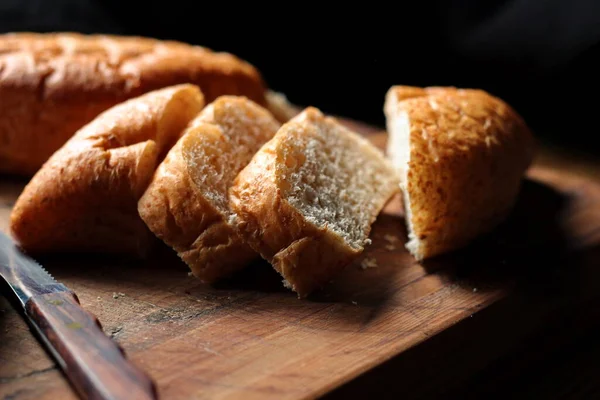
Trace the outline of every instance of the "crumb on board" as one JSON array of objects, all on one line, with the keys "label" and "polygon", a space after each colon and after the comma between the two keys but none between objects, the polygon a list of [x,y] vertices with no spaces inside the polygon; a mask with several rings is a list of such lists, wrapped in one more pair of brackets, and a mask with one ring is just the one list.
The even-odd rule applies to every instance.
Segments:
[{"label": "crumb on board", "polygon": [[113,299],[117,299],[121,297],[125,297],[126,295],[124,293],[120,292],[119,293],[113,292],[113,296],[112,294]]},{"label": "crumb on board", "polygon": [[384,238],[387,242],[391,244],[395,243],[399,241],[399,238],[393,235],[387,234],[386,235],[385,233]]},{"label": "crumb on board", "polygon": [[377,260],[373,258],[366,258],[362,260],[360,265],[361,269],[365,270],[369,268],[376,268],[378,267]]},{"label": "crumb on board", "polygon": [[389,251],[393,251],[397,249],[396,244],[400,239],[394,235],[386,234],[382,237],[386,240],[387,244],[385,245],[385,249]]},{"label": "crumb on board", "polygon": [[357,305],[359,304],[355,301],[351,301],[351,302],[353,305]]},{"label": "crumb on board", "polygon": [[477,292],[478,289],[477,288],[473,288],[473,291],[474,293]]},{"label": "crumb on board", "polygon": [[109,330],[109,336],[114,339],[115,338],[122,332],[123,328],[123,326],[118,326]]}]

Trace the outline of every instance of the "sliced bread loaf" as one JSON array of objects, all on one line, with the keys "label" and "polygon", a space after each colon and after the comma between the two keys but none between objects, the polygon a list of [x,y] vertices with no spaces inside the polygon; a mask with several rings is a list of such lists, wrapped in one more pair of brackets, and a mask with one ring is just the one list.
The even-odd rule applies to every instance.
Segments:
[{"label": "sliced bread loaf", "polygon": [[463,247],[480,234],[490,231],[507,216],[516,200],[524,173],[532,161],[534,150],[534,137],[523,120],[511,107],[500,99],[480,90],[464,90],[451,87],[422,88],[402,86],[394,86],[387,92],[384,109],[389,137],[387,152],[400,174],[409,238],[407,249],[419,260],[434,256]]},{"label": "sliced bread loaf", "polygon": [[138,203],[139,214],[153,233],[175,250],[196,276],[206,283],[211,283],[244,266],[258,255],[238,237],[231,225],[235,217],[228,204],[228,190],[239,171],[248,163],[259,148],[275,134],[281,124],[265,109],[244,97],[222,96],[209,105],[195,118],[158,168],[147,190]]},{"label": "sliced bread loaf", "polygon": [[368,243],[371,226],[384,205],[398,189],[399,179],[393,167],[369,141],[345,128],[333,118],[324,116],[319,110],[309,107],[281,127],[277,133],[253,158],[249,165],[241,171],[230,190],[230,205],[237,216],[236,227],[243,238],[282,275],[285,284],[303,297],[324,284],[360,254]]}]

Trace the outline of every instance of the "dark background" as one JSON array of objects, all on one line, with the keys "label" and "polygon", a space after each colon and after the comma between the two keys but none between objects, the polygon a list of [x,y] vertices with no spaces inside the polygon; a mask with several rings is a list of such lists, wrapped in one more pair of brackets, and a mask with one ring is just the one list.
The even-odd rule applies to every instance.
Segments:
[{"label": "dark background", "polygon": [[541,139],[595,153],[598,133],[600,80],[600,0],[516,0],[426,1],[377,3],[372,1],[340,5],[287,1],[261,5],[255,3],[183,1],[174,0],[141,2],[85,0],[0,0],[0,31],[54,31],[67,30],[88,33],[114,33],[180,40],[236,54],[259,67],[270,87],[286,93],[291,101],[301,105],[314,105],[326,111],[380,125],[384,123],[382,108],[384,94],[392,84],[419,85],[448,85],[483,88],[511,103],[526,119]]}]

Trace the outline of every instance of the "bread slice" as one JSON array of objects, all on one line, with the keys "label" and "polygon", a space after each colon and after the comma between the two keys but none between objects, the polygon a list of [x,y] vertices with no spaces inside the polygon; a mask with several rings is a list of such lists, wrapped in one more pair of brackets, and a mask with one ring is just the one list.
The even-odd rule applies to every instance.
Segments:
[{"label": "bread slice", "polygon": [[500,99],[480,90],[441,87],[421,88],[394,85],[387,93],[384,107],[389,135],[387,153],[400,174],[409,239],[406,246],[418,261],[463,247],[478,236],[491,230],[507,217],[516,200],[523,176],[532,161],[534,153],[534,138],[524,121],[510,106]]},{"label": "bread slice", "polygon": [[209,49],[173,41],[163,41],[149,38],[111,35],[90,35],[63,32],[59,33],[13,33],[0,35],[0,136],[0,172],[30,176],[81,127],[112,106],[150,91],[179,84],[190,83],[200,87],[208,103],[222,95],[243,95],[260,104],[265,104],[265,85],[259,72],[255,67],[231,54],[214,52]]},{"label": "bread slice", "polygon": [[191,269],[194,275],[207,283],[211,283],[230,274],[259,256],[238,237],[231,224],[235,217],[228,204],[228,190],[239,171],[249,162],[258,149],[276,133],[280,125],[268,111],[244,97],[223,96],[205,108],[199,116],[194,120],[157,170],[150,185],[138,203],[139,213],[150,229],[167,244],[174,248]]},{"label": "bread slice", "polygon": [[281,127],[272,140],[265,144],[238,176],[230,190],[230,205],[237,216],[236,227],[245,240],[282,275],[285,284],[303,297],[324,284],[358,256],[369,242],[371,225],[385,204],[398,189],[399,179],[394,169],[381,152],[365,139],[347,129],[333,118],[324,116],[317,108],[309,107]]},{"label": "bread slice", "polygon": [[137,213],[137,202],[149,183],[158,164],[189,122],[198,114],[204,105],[203,96],[197,86],[184,84],[154,91],[111,108],[79,131],[45,163],[28,184],[18,199],[11,214],[10,228],[14,237],[24,249],[30,252],[81,252],[126,253],[134,255],[144,255],[152,236]]}]

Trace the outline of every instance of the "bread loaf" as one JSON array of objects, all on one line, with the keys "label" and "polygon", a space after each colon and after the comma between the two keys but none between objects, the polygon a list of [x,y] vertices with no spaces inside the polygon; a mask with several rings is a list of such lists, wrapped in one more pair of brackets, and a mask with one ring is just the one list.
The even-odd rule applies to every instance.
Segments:
[{"label": "bread loaf", "polygon": [[248,163],[259,148],[274,135],[280,125],[268,111],[244,97],[222,96],[204,109],[198,117],[194,120],[157,170],[152,181],[138,205],[140,215],[152,231],[167,244],[174,248],[191,269],[194,275],[208,284],[231,274],[259,256],[242,241],[232,227],[232,221],[236,219],[228,205],[228,190],[239,171]]},{"label": "bread loaf", "polygon": [[524,121],[507,103],[483,91],[450,87],[421,88],[394,85],[387,93],[384,107],[389,135],[387,153],[400,174],[409,238],[407,248],[419,261],[463,247],[478,236],[491,230],[507,217],[516,200],[523,176],[532,161],[534,150],[534,138]]},{"label": "bread loaf", "polygon": [[104,112],[80,130],[52,156],[30,181],[18,199],[11,214],[10,228],[14,237],[24,249],[30,252],[81,252],[126,253],[134,255],[143,255],[153,237],[137,213],[137,202],[145,190],[159,162],[178,138],[183,129],[200,111],[204,105],[203,96],[197,86],[185,84],[154,91],[120,104]]},{"label": "bread loaf", "polygon": [[161,41],[147,38],[67,33],[38,34],[33,33],[0,34],[0,144],[0,172],[30,176],[81,127],[112,106],[150,91],[178,84],[189,83],[199,86],[209,102],[224,94],[243,95],[260,104],[266,104],[264,83],[258,71],[251,65],[230,54],[213,52],[205,48],[172,41]]},{"label": "bread loaf", "polygon": [[270,262],[282,276],[286,285],[303,297],[323,285],[359,255],[368,243],[371,226],[381,209],[398,189],[399,181],[396,172],[380,151],[365,139],[347,129],[333,118],[324,116],[317,108],[309,107],[280,128],[274,138],[267,142],[239,174],[230,190],[230,205],[236,216],[236,229],[248,244]]}]

